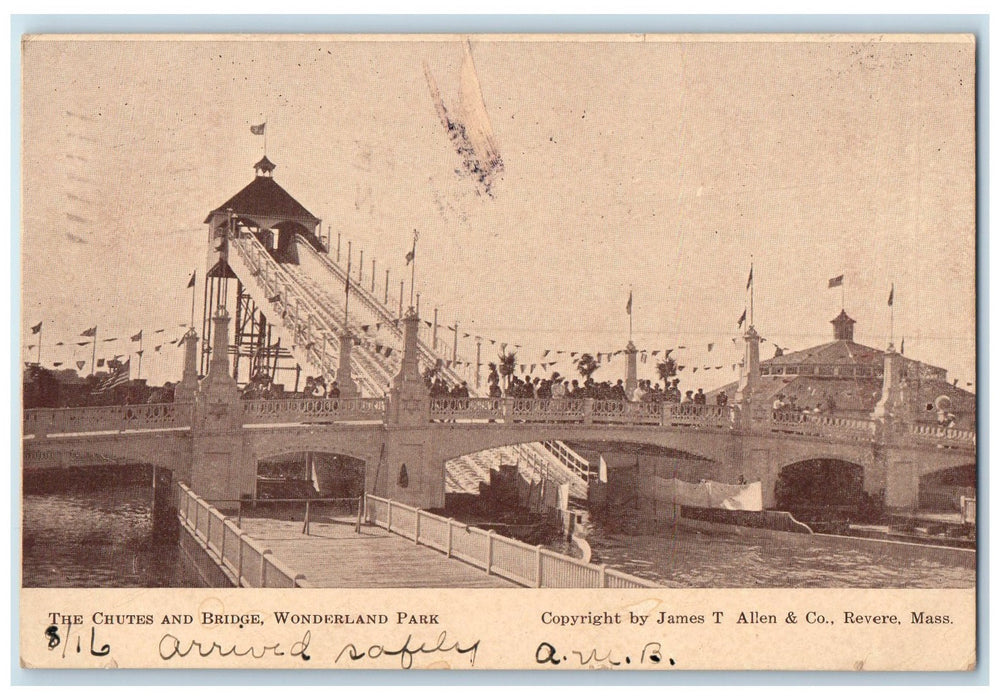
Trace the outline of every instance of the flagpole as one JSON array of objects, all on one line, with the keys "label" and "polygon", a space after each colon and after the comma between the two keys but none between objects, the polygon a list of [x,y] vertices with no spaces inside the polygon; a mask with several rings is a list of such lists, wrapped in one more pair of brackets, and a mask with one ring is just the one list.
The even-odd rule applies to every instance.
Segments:
[{"label": "flagpole", "polygon": [[95,325],[95,331],[93,343],[92,356],[92,368],[91,375],[95,374],[96,351],[97,335],[98,331]]},{"label": "flagpole", "polygon": [[351,241],[348,241],[348,249],[347,253],[348,259],[346,274],[345,289],[344,323],[344,332],[347,333],[348,323],[348,311],[350,282],[351,252]]},{"label": "flagpole", "polygon": [[633,331],[633,316],[632,311],[633,291],[630,285],[629,308],[629,342],[632,343]]},{"label": "flagpole", "polygon": [[750,321],[749,325],[752,329],[754,325],[754,289],[755,283],[753,275],[753,257],[751,254],[750,288]]},{"label": "flagpole", "polygon": [[412,255],[411,285],[410,304],[411,309],[414,305],[415,270],[415,250],[417,239],[417,232],[414,228],[414,239],[411,251]]},{"label": "flagpole", "polygon": [[[196,283],[192,285],[192,292],[191,315],[191,328],[193,331],[194,325],[195,306],[196,288]],[[192,275],[196,274],[196,270],[194,274]]]},{"label": "flagpole", "polygon": [[143,354],[143,335],[140,335],[138,358],[137,369],[137,379],[141,379],[141,365]]},{"label": "flagpole", "polygon": [[40,358],[41,353],[42,335],[42,327],[39,330],[37,358],[36,362],[40,368],[41,365]]},{"label": "flagpole", "polygon": [[893,303],[890,303],[890,347],[894,341],[894,281],[891,286],[890,301]]}]

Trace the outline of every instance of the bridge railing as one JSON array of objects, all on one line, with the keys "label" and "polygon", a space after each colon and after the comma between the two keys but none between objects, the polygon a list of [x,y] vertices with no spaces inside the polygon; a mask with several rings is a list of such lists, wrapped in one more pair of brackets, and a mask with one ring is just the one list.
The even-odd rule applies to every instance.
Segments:
[{"label": "bridge railing", "polygon": [[767,431],[810,436],[831,437],[868,442],[875,438],[876,422],[870,419],[790,411],[765,410],[754,411],[754,423]]},{"label": "bridge railing", "polygon": [[487,421],[510,423],[572,423],[618,425],[681,426],[725,429],[733,426],[735,407],[625,401],[582,398],[563,399],[493,398],[459,398],[445,397],[431,399],[430,415],[432,420],[459,421]]},{"label": "bridge railing", "polygon": [[212,556],[213,560],[237,582],[239,587],[280,588],[297,588],[308,587],[304,575],[295,573],[273,555],[270,549],[264,547],[244,533],[238,525],[196,494],[184,484],[178,483],[178,518],[191,532],[200,545]]},{"label": "bridge railing", "polygon": [[180,428],[190,427],[192,423],[193,405],[184,403],[161,403],[157,404],[145,404],[54,409],[32,409],[24,411],[23,430],[25,435],[43,436],[56,434]]},{"label": "bridge railing", "polygon": [[416,544],[423,545],[482,569],[486,572],[528,587],[563,588],[647,588],[655,586],[652,582],[601,566],[592,564],[546,549],[540,545],[534,546],[406,505],[368,494],[365,498],[365,518],[367,522],[412,540]]},{"label": "bridge railing", "polygon": [[975,447],[977,439],[976,432],[972,430],[959,429],[931,424],[921,423],[900,424],[899,430],[918,442],[951,447]]},{"label": "bridge railing", "polygon": [[724,406],[689,403],[685,404],[675,403],[663,403],[662,408],[663,414],[662,425],[723,429],[728,429],[734,426],[739,408],[736,406]]},{"label": "bridge railing", "polygon": [[367,421],[385,420],[386,398],[325,398],[315,397],[309,398],[266,400],[251,400],[242,402],[244,425],[287,423]]}]

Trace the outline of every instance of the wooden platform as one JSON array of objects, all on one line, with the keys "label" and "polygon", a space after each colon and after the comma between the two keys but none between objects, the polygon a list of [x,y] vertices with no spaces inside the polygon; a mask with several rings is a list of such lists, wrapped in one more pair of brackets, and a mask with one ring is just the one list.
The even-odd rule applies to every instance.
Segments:
[{"label": "wooden platform", "polygon": [[353,520],[343,519],[311,523],[309,535],[302,534],[302,522],[288,521],[269,518],[242,517],[242,528],[248,535],[271,549],[274,555],[292,570],[305,576],[310,586],[322,588],[402,588],[419,587],[472,588],[517,587],[517,585],[499,577],[488,575],[484,571],[372,525],[363,525],[360,534],[355,532]]}]

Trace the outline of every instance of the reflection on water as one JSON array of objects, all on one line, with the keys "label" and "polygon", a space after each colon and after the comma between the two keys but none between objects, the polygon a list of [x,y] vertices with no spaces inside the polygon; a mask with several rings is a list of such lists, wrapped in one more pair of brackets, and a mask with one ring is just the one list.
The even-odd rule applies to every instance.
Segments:
[{"label": "reflection on water", "polygon": [[681,527],[671,528],[659,536],[631,535],[610,532],[598,522],[592,522],[588,541],[592,548],[594,561],[669,587],[711,588],[718,587],[777,587],[951,588],[975,586],[975,569],[942,564],[918,555],[911,558],[895,553],[870,552],[853,546],[850,542],[810,541],[804,538],[788,539],[751,538],[729,533],[703,533]]},{"label": "reflection on water", "polygon": [[196,587],[202,585],[186,564],[176,543],[156,542],[152,536],[151,505],[151,473],[147,468],[118,468],[95,468],[83,475],[80,470],[25,475],[23,502],[22,555],[23,586],[28,587]]}]

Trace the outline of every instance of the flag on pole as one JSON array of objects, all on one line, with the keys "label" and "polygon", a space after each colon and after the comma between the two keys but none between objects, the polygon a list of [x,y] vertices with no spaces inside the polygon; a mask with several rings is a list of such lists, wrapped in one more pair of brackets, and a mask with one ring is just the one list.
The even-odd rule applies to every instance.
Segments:
[{"label": "flag on pole", "polygon": [[129,382],[130,366],[130,359],[118,364],[113,369],[112,373],[105,379],[101,383],[98,388],[99,392],[107,391],[115,387]]},{"label": "flag on pole", "polygon": [[406,264],[407,265],[414,261],[415,255],[415,249],[416,243],[418,239],[418,231],[414,228],[414,233],[413,244],[411,250],[407,254],[405,258]]},{"label": "flag on pole", "polygon": [[196,279],[196,271],[194,271],[188,283],[186,288],[191,288],[195,287]]},{"label": "flag on pole", "polygon": [[132,342],[136,342],[141,341],[142,337],[142,332],[141,330],[136,334],[131,336],[130,339]]},{"label": "flag on pole", "polygon": [[628,300],[626,307],[626,313],[631,316],[632,310],[632,292],[630,289],[630,292]]},{"label": "flag on pole", "polygon": [[751,264],[750,270],[746,286],[746,289],[749,290],[752,285],[753,279],[753,265]]},{"label": "flag on pole", "polygon": [[42,322],[40,322],[34,326],[31,327],[31,330],[32,334],[39,334],[42,328]]},{"label": "flag on pole", "polygon": [[600,455],[599,460],[599,469],[598,478],[601,483],[608,483],[608,467],[606,462],[602,455]]},{"label": "flag on pole", "polygon": [[743,312],[741,315],[738,320],[737,325],[740,329],[746,320],[747,312],[745,308]]},{"label": "flag on pole", "polygon": [[253,135],[264,135],[265,132],[266,122],[256,125],[251,125],[250,130]]},{"label": "flag on pole", "polygon": [[81,334],[81,336],[86,337],[96,337],[97,331],[97,326],[85,330]]},{"label": "flag on pole", "polygon": [[828,288],[839,287],[843,285],[844,278],[843,274],[834,277],[829,279]]},{"label": "flag on pole", "polygon": [[904,354],[905,350],[905,339],[904,337],[901,341],[900,348],[900,355]]},{"label": "flag on pole", "polygon": [[887,305],[891,307],[893,306],[894,294],[894,282],[891,286],[890,293],[888,299]]}]

